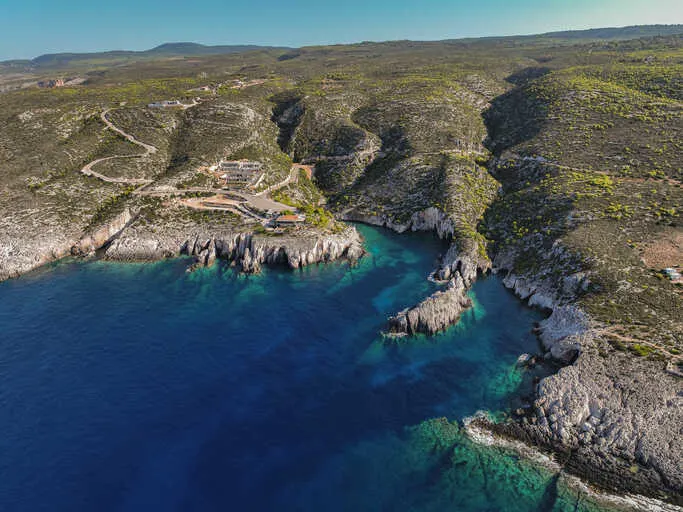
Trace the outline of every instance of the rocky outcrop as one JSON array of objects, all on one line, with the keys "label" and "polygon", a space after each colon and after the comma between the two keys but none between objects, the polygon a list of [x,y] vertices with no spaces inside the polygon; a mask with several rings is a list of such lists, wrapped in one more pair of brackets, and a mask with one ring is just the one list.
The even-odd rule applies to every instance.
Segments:
[{"label": "rocky outcrop", "polygon": [[683,401],[680,379],[662,372],[662,363],[642,358],[635,359],[621,352],[610,353],[608,357],[599,350],[601,340],[588,332],[581,336],[581,351],[573,363],[560,369],[558,373],[542,380],[539,385],[532,413],[518,422],[494,426],[494,430],[520,438],[531,444],[542,446],[565,454],[566,466],[571,472],[605,488],[621,492],[629,492],[662,497],[662,490],[673,503],[683,504],[683,476],[680,470],[680,462],[683,458],[683,448],[680,442]]},{"label": "rocky outcrop", "polygon": [[471,299],[467,295],[467,289],[461,275],[457,274],[449,282],[445,290],[438,291],[415,307],[404,310],[389,320],[389,333],[395,335],[408,335],[423,334],[432,335],[456,323],[460,317],[461,313],[472,305]]},{"label": "rocky outcrop", "polygon": [[256,235],[249,233],[196,232],[188,237],[181,232],[166,232],[162,234],[144,230],[135,230],[127,231],[110,245],[105,252],[105,258],[114,260],[133,261],[145,261],[156,260],[183,254],[193,256],[199,265],[211,265],[218,258],[234,262],[246,273],[258,273],[264,265],[285,265],[293,269],[320,262],[326,262],[342,258],[354,261],[363,255],[362,243],[359,233],[353,228],[347,228],[344,232],[337,234],[327,234],[313,233],[307,236],[273,237]]},{"label": "rocky outcrop", "polygon": [[457,274],[461,276],[467,287],[472,286],[479,272],[485,273],[491,269],[491,263],[487,256],[479,254],[479,249],[474,241],[468,240],[457,240],[451,244],[450,248],[442,258],[439,267],[434,274],[434,279],[442,281],[447,281],[453,276]]},{"label": "rocky outcrop", "polygon": [[0,281],[10,278],[17,277],[49,263],[70,255],[79,256],[90,254],[107,243],[119,234],[133,219],[133,214],[127,209],[95,230],[85,235],[80,234],[78,228],[69,226],[62,227],[46,225],[38,236],[16,231],[8,233],[8,239],[0,234]]},{"label": "rocky outcrop", "polygon": [[590,324],[588,316],[576,306],[556,306],[550,317],[540,323],[540,333],[539,337],[545,350],[555,360],[565,364],[571,363],[579,354],[582,344],[585,344],[590,333]]},{"label": "rocky outcrop", "polygon": [[[680,462],[683,458],[683,445],[679,442],[683,420],[683,394],[680,377],[666,373],[666,362],[636,357],[612,348],[603,337],[600,327],[576,303],[578,297],[588,286],[588,276],[571,268],[558,279],[546,277],[542,268],[536,273],[528,273],[522,276],[509,271],[503,283],[530,304],[551,310],[552,314],[540,323],[539,337],[546,356],[561,364],[563,368],[539,383],[531,412],[515,421],[489,427],[496,432],[565,454],[565,466],[570,472],[610,490],[661,497],[683,505],[683,475],[680,470]],[[494,272],[514,268],[515,253],[500,253],[496,258]],[[560,246],[550,249],[554,256],[564,254]]]},{"label": "rocky outcrop", "polygon": [[127,207],[126,209],[104,225],[86,235],[76,244],[71,249],[71,254],[75,256],[89,254],[104,246],[125,229],[135,217]]},{"label": "rocky outcrop", "polygon": [[[437,292],[418,305],[403,311],[389,320],[389,333],[395,335],[433,334],[457,323],[463,310],[471,306],[471,301],[466,294],[467,289],[475,282],[479,272],[487,272],[492,266],[487,256],[481,254],[475,241],[461,238],[453,240],[447,252],[441,259],[439,266],[432,274],[432,279],[436,281],[448,282],[446,290]],[[440,238],[450,239],[455,236],[456,228],[453,220],[447,213],[433,207],[412,214],[408,222],[400,223],[384,215],[368,215],[353,211],[344,213],[344,219],[388,228],[400,233],[408,231],[434,231]]]},{"label": "rocky outcrop", "polygon": [[[611,494],[587,485],[585,481],[572,474],[568,470],[572,465],[572,459],[567,463],[538,449],[535,445],[527,440],[526,443],[519,441],[518,436],[500,435],[500,425],[494,425],[492,430],[491,420],[486,414],[479,412],[475,416],[463,419],[463,431],[471,440],[486,446],[494,446],[513,451],[524,458],[532,461],[559,477],[557,484],[591,499],[597,505],[604,505],[610,510],[661,512],[680,512],[680,508],[658,499],[650,498],[630,492],[623,494]],[[589,500],[583,504],[588,506]]]}]

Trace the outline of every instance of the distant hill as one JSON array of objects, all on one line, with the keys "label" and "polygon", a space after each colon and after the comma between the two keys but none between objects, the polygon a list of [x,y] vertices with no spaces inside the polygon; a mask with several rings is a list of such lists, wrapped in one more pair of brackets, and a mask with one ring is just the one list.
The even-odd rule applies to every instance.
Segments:
[{"label": "distant hill", "polygon": [[667,36],[683,34],[683,25],[679,24],[677,25],[645,25],[621,27],[589,29],[585,30],[563,31],[541,34],[537,37],[556,39],[603,40],[622,40],[648,37]]},{"label": "distant hill", "polygon": [[263,49],[274,49],[276,48],[254,45],[226,45],[210,46],[189,42],[180,42],[176,43],[166,43],[145,51],[128,51],[124,50],[86,53],[66,53],[44,54],[31,60],[19,61],[8,61],[0,64],[7,65],[21,65],[39,68],[56,68],[84,64],[112,64],[152,58],[215,55],[238,53]]},{"label": "distant hill", "polygon": [[185,56],[200,55],[208,55],[221,54],[238,53],[266,48],[258,45],[226,45],[208,46],[196,43],[188,42],[180,42],[178,43],[165,43],[143,53],[150,55],[181,55]]},{"label": "distant hill", "polygon": [[[83,53],[59,53],[42,55],[30,60],[17,60],[0,62],[0,68],[32,67],[42,69],[49,69],[82,66],[124,64],[144,59],[232,54],[258,50],[295,50],[291,48],[250,45],[223,45],[211,46],[190,42],[178,42],[176,43],[166,43],[145,51],[114,51]],[[441,43],[465,44],[480,43],[511,43],[537,41],[541,44],[571,44],[594,41],[614,41],[683,34],[683,25],[646,25],[552,32],[534,35],[452,39]],[[291,52],[280,56],[282,60],[298,57],[297,52]],[[395,41],[388,43],[401,44],[409,44],[414,42],[408,41]]]},{"label": "distant hill", "polygon": [[683,34],[683,25],[645,25],[562,31],[528,35],[496,36],[477,38],[464,38],[445,41],[451,44],[484,44],[491,43],[502,44],[533,43],[554,45],[559,44],[569,45],[583,43],[598,42],[621,41],[645,38],[673,36]]}]

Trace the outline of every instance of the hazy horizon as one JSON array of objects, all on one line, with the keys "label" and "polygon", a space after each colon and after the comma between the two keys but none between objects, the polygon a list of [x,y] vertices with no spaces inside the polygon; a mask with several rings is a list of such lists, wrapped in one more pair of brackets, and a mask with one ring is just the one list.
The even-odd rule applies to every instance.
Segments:
[{"label": "hazy horizon", "polygon": [[418,5],[406,0],[379,0],[370,4],[355,0],[330,5],[301,0],[285,5],[274,0],[263,0],[257,4],[224,5],[218,0],[207,0],[193,9],[177,1],[145,0],[126,0],[110,5],[99,5],[80,0],[73,0],[66,6],[39,0],[0,6],[0,60],[30,59],[43,54],[67,52],[75,53],[123,50],[146,50],[168,42],[188,41],[209,45],[251,45],[296,47],[369,41],[411,40],[422,41],[483,37],[527,35],[558,31],[641,25],[667,25],[683,23],[683,4],[678,0],[516,0],[484,0],[475,5],[463,0],[425,0]]}]

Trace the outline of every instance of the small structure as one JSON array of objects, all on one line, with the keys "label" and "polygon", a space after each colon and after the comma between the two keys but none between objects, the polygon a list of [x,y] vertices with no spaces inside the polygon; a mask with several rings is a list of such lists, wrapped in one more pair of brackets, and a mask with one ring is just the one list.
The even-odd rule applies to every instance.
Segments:
[{"label": "small structure", "polygon": [[37,83],[38,87],[43,88],[49,88],[62,87],[66,84],[65,83],[63,79],[50,79],[52,80],[40,81]]},{"label": "small structure", "polygon": [[254,182],[260,177],[263,164],[257,161],[239,160],[235,161],[221,161],[218,165],[217,169],[220,179],[225,180],[226,185],[248,185]]},{"label": "small structure", "polygon": [[301,214],[284,214],[279,216],[275,220],[275,225],[281,227],[287,226],[298,225],[305,221],[305,216]]},{"label": "small structure", "polygon": [[676,269],[668,267],[670,268],[664,268],[663,273],[672,281],[676,281],[680,280],[682,276],[680,272],[679,273]]},{"label": "small structure", "polygon": [[150,108],[158,108],[177,107],[182,106],[181,102],[177,100],[166,100],[159,102],[155,102],[148,104],[149,109]]}]

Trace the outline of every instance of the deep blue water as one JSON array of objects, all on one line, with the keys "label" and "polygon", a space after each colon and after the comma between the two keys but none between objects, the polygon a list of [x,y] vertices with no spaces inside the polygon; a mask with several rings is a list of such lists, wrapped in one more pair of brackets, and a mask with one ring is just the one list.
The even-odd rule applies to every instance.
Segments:
[{"label": "deep blue water", "polygon": [[302,271],[266,270],[263,275],[246,277],[223,264],[186,275],[187,259],[144,264],[65,262],[0,285],[0,511],[143,511],[158,510],[219,511],[302,510],[565,510],[562,500],[548,494],[553,485],[547,472],[500,450],[473,446],[449,423],[428,420],[444,416],[455,422],[481,409],[506,410],[529,388],[531,377],[514,367],[520,353],[537,351],[537,342],[530,330],[540,314],[525,307],[493,277],[480,280],[471,291],[477,307],[464,315],[460,324],[440,336],[390,343],[379,335],[387,316],[421,300],[437,286],[425,280],[444,245],[429,235],[397,235],[361,225],[370,253],[355,269],[341,263],[311,267]]}]

